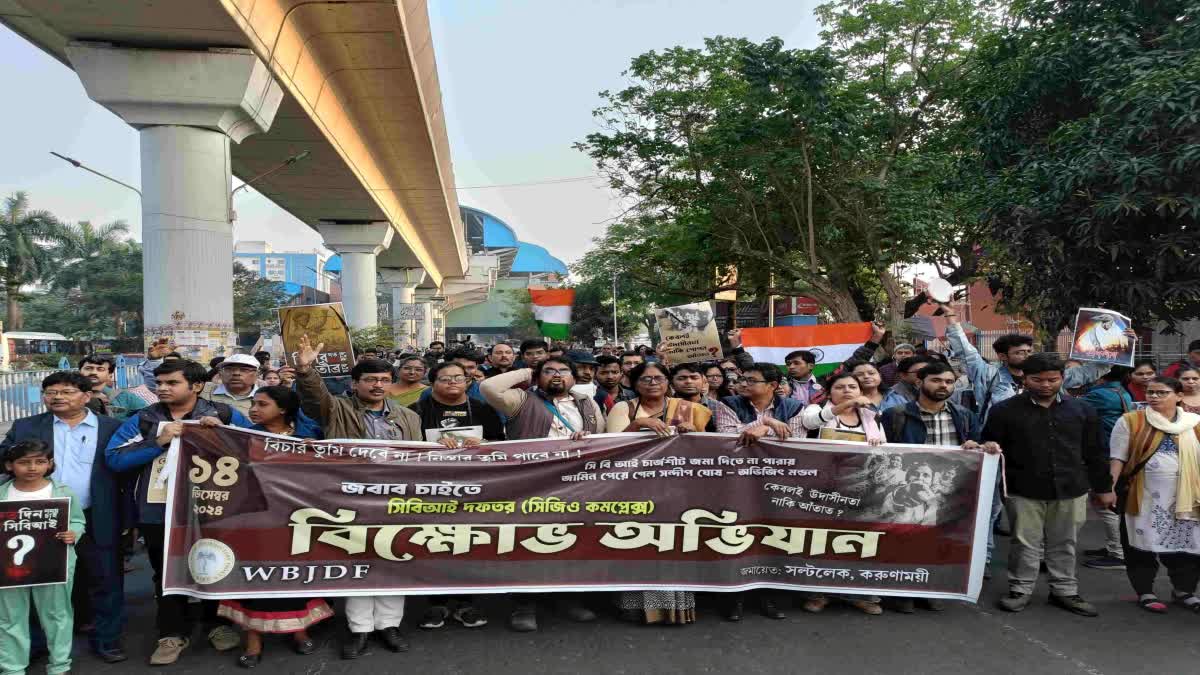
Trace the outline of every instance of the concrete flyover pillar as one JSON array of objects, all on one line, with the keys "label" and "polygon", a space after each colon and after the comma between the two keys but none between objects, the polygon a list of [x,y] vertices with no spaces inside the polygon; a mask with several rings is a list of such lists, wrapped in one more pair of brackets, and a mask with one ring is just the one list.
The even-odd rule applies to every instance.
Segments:
[{"label": "concrete flyover pillar", "polygon": [[180,351],[200,360],[227,353],[237,344],[233,319],[230,143],[269,129],[283,94],[263,63],[248,49],[175,50],[119,48],[107,44],[79,42],[68,45],[66,53],[89,96],[140,131],[145,332],[148,339],[161,336],[173,337]]},{"label": "concrete flyover pillar", "polygon": [[317,225],[326,247],[338,252],[342,262],[341,285],[343,302],[347,320],[351,328],[360,329],[378,325],[378,313],[376,297],[377,283],[376,256],[390,245],[394,231],[390,223],[383,221],[364,223],[348,223],[323,221]]},{"label": "concrete flyover pillar", "polygon": [[415,345],[417,338],[418,317],[413,316],[412,312],[415,308],[415,293],[417,286],[425,281],[427,274],[425,270],[420,268],[381,268],[379,272],[384,288],[391,291],[391,313],[394,337],[396,347],[402,349]]},{"label": "concrete flyover pillar", "polygon": [[438,289],[420,289],[415,295],[414,301],[419,305],[422,320],[418,326],[418,346],[423,349],[427,348],[430,342],[437,340],[445,341],[445,337],[441,335],[441,331],[435,329],[435,319],[437,318],[438,306],[433,302],[433,298],[438,295]]}]

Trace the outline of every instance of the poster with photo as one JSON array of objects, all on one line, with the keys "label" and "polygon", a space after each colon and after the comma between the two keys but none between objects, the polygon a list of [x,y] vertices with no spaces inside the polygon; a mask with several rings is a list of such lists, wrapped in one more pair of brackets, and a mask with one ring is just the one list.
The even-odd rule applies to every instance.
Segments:
[{"label": "poster with photo", "polygon": [[306,334],[313,346],[322,345],[315,368],[322,377],[335,377],[349,375],[355,360],[349,329],[341,302],[321,304],[283,307],[278,308],[280,330],[286,364],[295,367],[300,338]]},{"label": "poster with photo", "polygon": [[1128,317],[1114,311],[1100,308],[1080,308],[1077,313],[1070,354],[1069,358],[1080,361],[1098,362],[1114,365],[1133,366],[1136,340],[1126,335],[1125,331],[1132,327],[1132,322]]},{"label": "poster with photo", "polygon": [[657,348],[658,354],[668,360],[671,365],[716,360],[723,355],[715,314],[711,303],[704,302],[672,307],[656,309],[655,314],[661,340]]}]

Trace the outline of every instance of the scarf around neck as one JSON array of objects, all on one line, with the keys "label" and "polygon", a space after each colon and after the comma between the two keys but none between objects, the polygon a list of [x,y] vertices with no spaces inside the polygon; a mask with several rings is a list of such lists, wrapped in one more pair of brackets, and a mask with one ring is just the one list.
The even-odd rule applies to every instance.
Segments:
[{"label": "scarf around neck", "polygon": [[1183,520],[1200,520],[1200,441],[1193,430],[1200,424],[1200,415],[1186,412],[1180,409],[1175,419],[1171,421],[1150,407],[1145,410],[1147,422],[1155,429],[1173,437],[1177,444],[1180,467],[1179,471],[1175,509],[1177,518]]}]

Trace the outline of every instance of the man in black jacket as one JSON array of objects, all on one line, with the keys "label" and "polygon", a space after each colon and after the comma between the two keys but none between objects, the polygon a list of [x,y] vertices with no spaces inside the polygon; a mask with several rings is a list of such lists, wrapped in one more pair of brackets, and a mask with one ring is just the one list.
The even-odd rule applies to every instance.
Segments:
[{"label": "man in black jacket", "polygon": [[1103,508],[1116,504],[1108,464],[1099,436],[1100,423],[1095,409],[1080,400],[1060,397],[1063,381],[1064,363],[1051,354],[1035,354],[1022,364],[1025,391],[992,407],[983,432],[983,440],[997,442],[1004,450],[1008,499],[1006,505],[1014,526],[1008,563],[1009,593],[998,605],[1006,611],[1019,612],[1028,605],[1037,580],[1043,549],[1049,574],[1050,603],[1082,616],[1098,616],[1096,608],[1079,596],[1076,574],[1076,549],[1078,528],[1086,521],[1088,491]]},{"label": "man in black jacket", "polygon": [[59,371],[42,380],[42,396],[48,412],[16,420],[0,444],[0,455],[16,442],[41,440],[53,448],[56,461],[53,478],[67,485],[81,502],[86,522],[85,534],[76,542],[75,602],[85,611],[75,616],[77,625],[93,623],[89,638],[92,650],[108,664],[120,662],[128,658],[119,643],[123,610],[123,579],[121,545],[121,500],[119,478],[105,463],[105,450],[111,438],[121,425],[121,420],[93,413],[87,406],[92,397],[93,381],[80,373]]}]

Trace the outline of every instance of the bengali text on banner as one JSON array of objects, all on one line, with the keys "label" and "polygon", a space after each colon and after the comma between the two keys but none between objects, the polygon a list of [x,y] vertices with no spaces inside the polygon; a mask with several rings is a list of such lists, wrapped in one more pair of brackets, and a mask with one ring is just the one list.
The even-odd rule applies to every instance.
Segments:
[{"label": "bengali text on banner", "polygon": [[425,442],[307,441],[226,427],[205,427],[189,423],[172,449],[164,592],[208,598],[672,589],[727,592],[758,587],[976,600],[982,583],[987,527],[998,460],[973,451],[912,445],[880,446],[821,440],[765,441],[739,448],[734,435],[693,433],[663,439],[645,434],[603,434],[580,440],[510,441],[454,450]]}]

